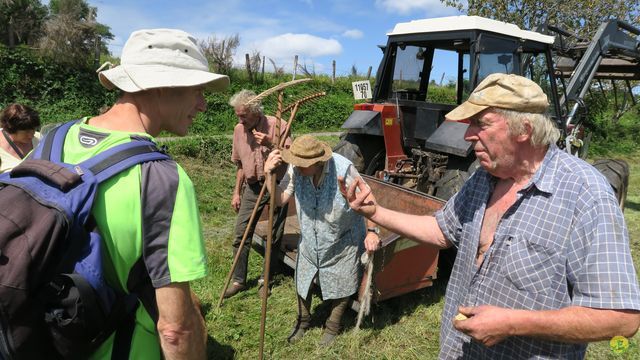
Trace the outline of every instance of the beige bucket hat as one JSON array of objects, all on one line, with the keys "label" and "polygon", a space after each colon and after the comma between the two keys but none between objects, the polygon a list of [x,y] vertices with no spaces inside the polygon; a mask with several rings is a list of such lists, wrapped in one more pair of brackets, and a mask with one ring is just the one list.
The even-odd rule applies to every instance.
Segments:
[{"label": "beige bucket hat", "polygon": [[194,37],[184,31],[173,29],[146,29],[133,32],[124,46],[121,58],[121,64],[111,69],[99,72],[99,79],[102,85],[111,90],[115,88],[131,93],[154,88],[169,87],[186,87],[204,85],[208,90],[221,91],[229,87],[229,80],[227,76],[209,72],[208,62],[200,50]]},{"label": "beige bucket hat", "polygon": [[328,161],[332,155],[332,150],[327,144],[310,135],[303,135],[293,140],[289,149],[282,150],[282,157],[284,161],[298,167],[308,167],[320,162]]},{"label": "beige bucket hat", "polygon": [[468,100],[454,109],[445,116],[448,120],[458,121],[467,119],[490,107],[493,107],[531,113],[542,113],[546,112],[549,106],[547,97],[540,87],[534,82],[524,77],[512,74],[495,73],[488,76],[478,85],[470,95]]}]

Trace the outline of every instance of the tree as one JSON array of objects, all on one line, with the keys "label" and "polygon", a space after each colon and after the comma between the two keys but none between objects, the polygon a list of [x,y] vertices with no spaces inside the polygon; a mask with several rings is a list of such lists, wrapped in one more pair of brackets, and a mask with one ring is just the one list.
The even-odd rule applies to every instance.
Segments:
[{"label": "tree", "polygon": [[213,67],[213,71],[223,74],[230,74],[233,64],[233,58],[240,43],[239,35],[237,34],[218,39],[215,34],[210,37],[206,40],[200,41],[199,45],[201,50],[209,62]]},{"label": "tree", "polygon": [[1,42],[10,47],[23,44],[33,45],[42,33],[42,26],[47,17],[48,13],[46,6],[42,5],[39,0],[0,0],[0,34]]},{"label": "tree", "polygon": [[584,37],[589,38],[603,21],[612,18],[617,18],[638,26],[640,22],[640,0],[579,0],[569,1],[545,0],[440,0],[445,4],[456,8],[470,15],[476,15],[515,24],[526,30],[532,30],[535,26],[546,23],[564,28]]},{"label": "tree", "polygon": [[114,38],[108,26],[96,22],[97,8],[88,5],[85,0],[51,0],[49,4],[51,16],[46,22],[44,28],[44,35],[39,42],[40,49],[43,54],[61,63],[70,65],[87,67],[92,65],[96,68],[100,52],[108,54],[108,49],[105,42]]}]

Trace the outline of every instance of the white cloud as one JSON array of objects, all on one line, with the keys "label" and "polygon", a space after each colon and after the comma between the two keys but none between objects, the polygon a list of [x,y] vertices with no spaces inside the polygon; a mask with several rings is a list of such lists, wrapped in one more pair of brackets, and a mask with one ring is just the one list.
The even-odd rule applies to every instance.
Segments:
[{"label": "white cloud", "polygon": [[364,35],[362,31],[357,29],[349,29],[351,30],[346,30],[346,31],[342,33],[342,36],[353,39],[361,39]]},{"label": "white cloud", "polygon": [[387,11],[404,15],[407,15],[417,11],[425,13],[430,17],[455,14],[458,11],[445,5],[439,0],[404,0],[400,1],[396,0],[376,0],[375,5]]},{"label": "white cloud", "polygon": [[299,34],[287,33],[266,39],[259,44],[259,49],[264,56],[275,58],[287,58],[296,55],[312,58],[322,56],[338,55],[342,53],[342,46],[336,39],[326,39],[308,34]]},{"label": "white cloud", "polygon": [[245,45],[242,44],[234,56],[234,65],[240,67],[245,67],[245,53],[251,54],[255,51],[259,51],[261,55],[266,57],[266,71],[272,71],[272,65],[268,59],[272,59],[279,66],[284,67],[285,71],[291,72],[293,67],[293,60],[295,55],[298,55],[298,64],[305,64],[310,71],[322,72],[325,68],[323,64],[317,62],[317,58],[325,56],[333,56],[338,57],[343,53],[343,48],[339,41],[332,39],[328,39],[308,34],[302,34],[286,33],[267,38],[257,39]]}]

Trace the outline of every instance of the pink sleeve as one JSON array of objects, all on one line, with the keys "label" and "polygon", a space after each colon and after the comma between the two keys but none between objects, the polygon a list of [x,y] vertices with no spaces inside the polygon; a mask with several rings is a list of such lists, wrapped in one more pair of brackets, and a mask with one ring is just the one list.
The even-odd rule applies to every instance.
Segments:
[{"label": "pink sleeve", "polygon": [[237,124],[234,129],[233,138],[232,149],[231,160],[236,164],[240,163],[240,159],[236,146],[237,143],[238,145],[239,137],[239,129]]}]

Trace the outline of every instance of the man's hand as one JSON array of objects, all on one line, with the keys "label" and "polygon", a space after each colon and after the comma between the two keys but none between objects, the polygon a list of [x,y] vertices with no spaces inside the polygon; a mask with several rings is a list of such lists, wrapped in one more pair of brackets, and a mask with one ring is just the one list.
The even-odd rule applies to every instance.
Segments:
[{"label": "man's hand", "polygon": [[235,191],[232,197],[231,204],[232,209],[237,213],[239,210],[241,202],[241,198],[239,193],[235,193]]},{"label": "man's hand", "polygon": [[381,245],[381,241],[379,235],[373,232],[367,231],[367,234],[365,238],[365,248],[367,252],[373,252],[379,249]]},{"label": "man's hand", "polygon": [[264,168],[264,172],[268,174],[273,172],[283,161],[282,160],[282,156],[280,150],[276,149],[271,152],[265,162]]},{"label": "man's hand", "polygon": [[[347,190],[344,177],[338,177],[339,184],[341,193],[345,198],[352,209],[365,217],[370,218],[375,214],[377,204],[375,198],[371,192],[371,190],[361,178],[357,176]],[[359,191],[355,192],[357,188]]]},{"label": "man's hand", "polygon": [[487,305],[483,305],[478,307],[459,307],[459,313],[469,317],[465,320],[461,320],[453,319],[453,327],[486,346],[492,346],[502,341],[514,333],[512,326],[510,312],[513,310]]},{"label": "man's hand", "polygon": [[268,134],[259,132],[254,129],[252,131],[254,138],[259,145],[268,146],[266,147],[271,147],[272,143],[271,138]]}]

